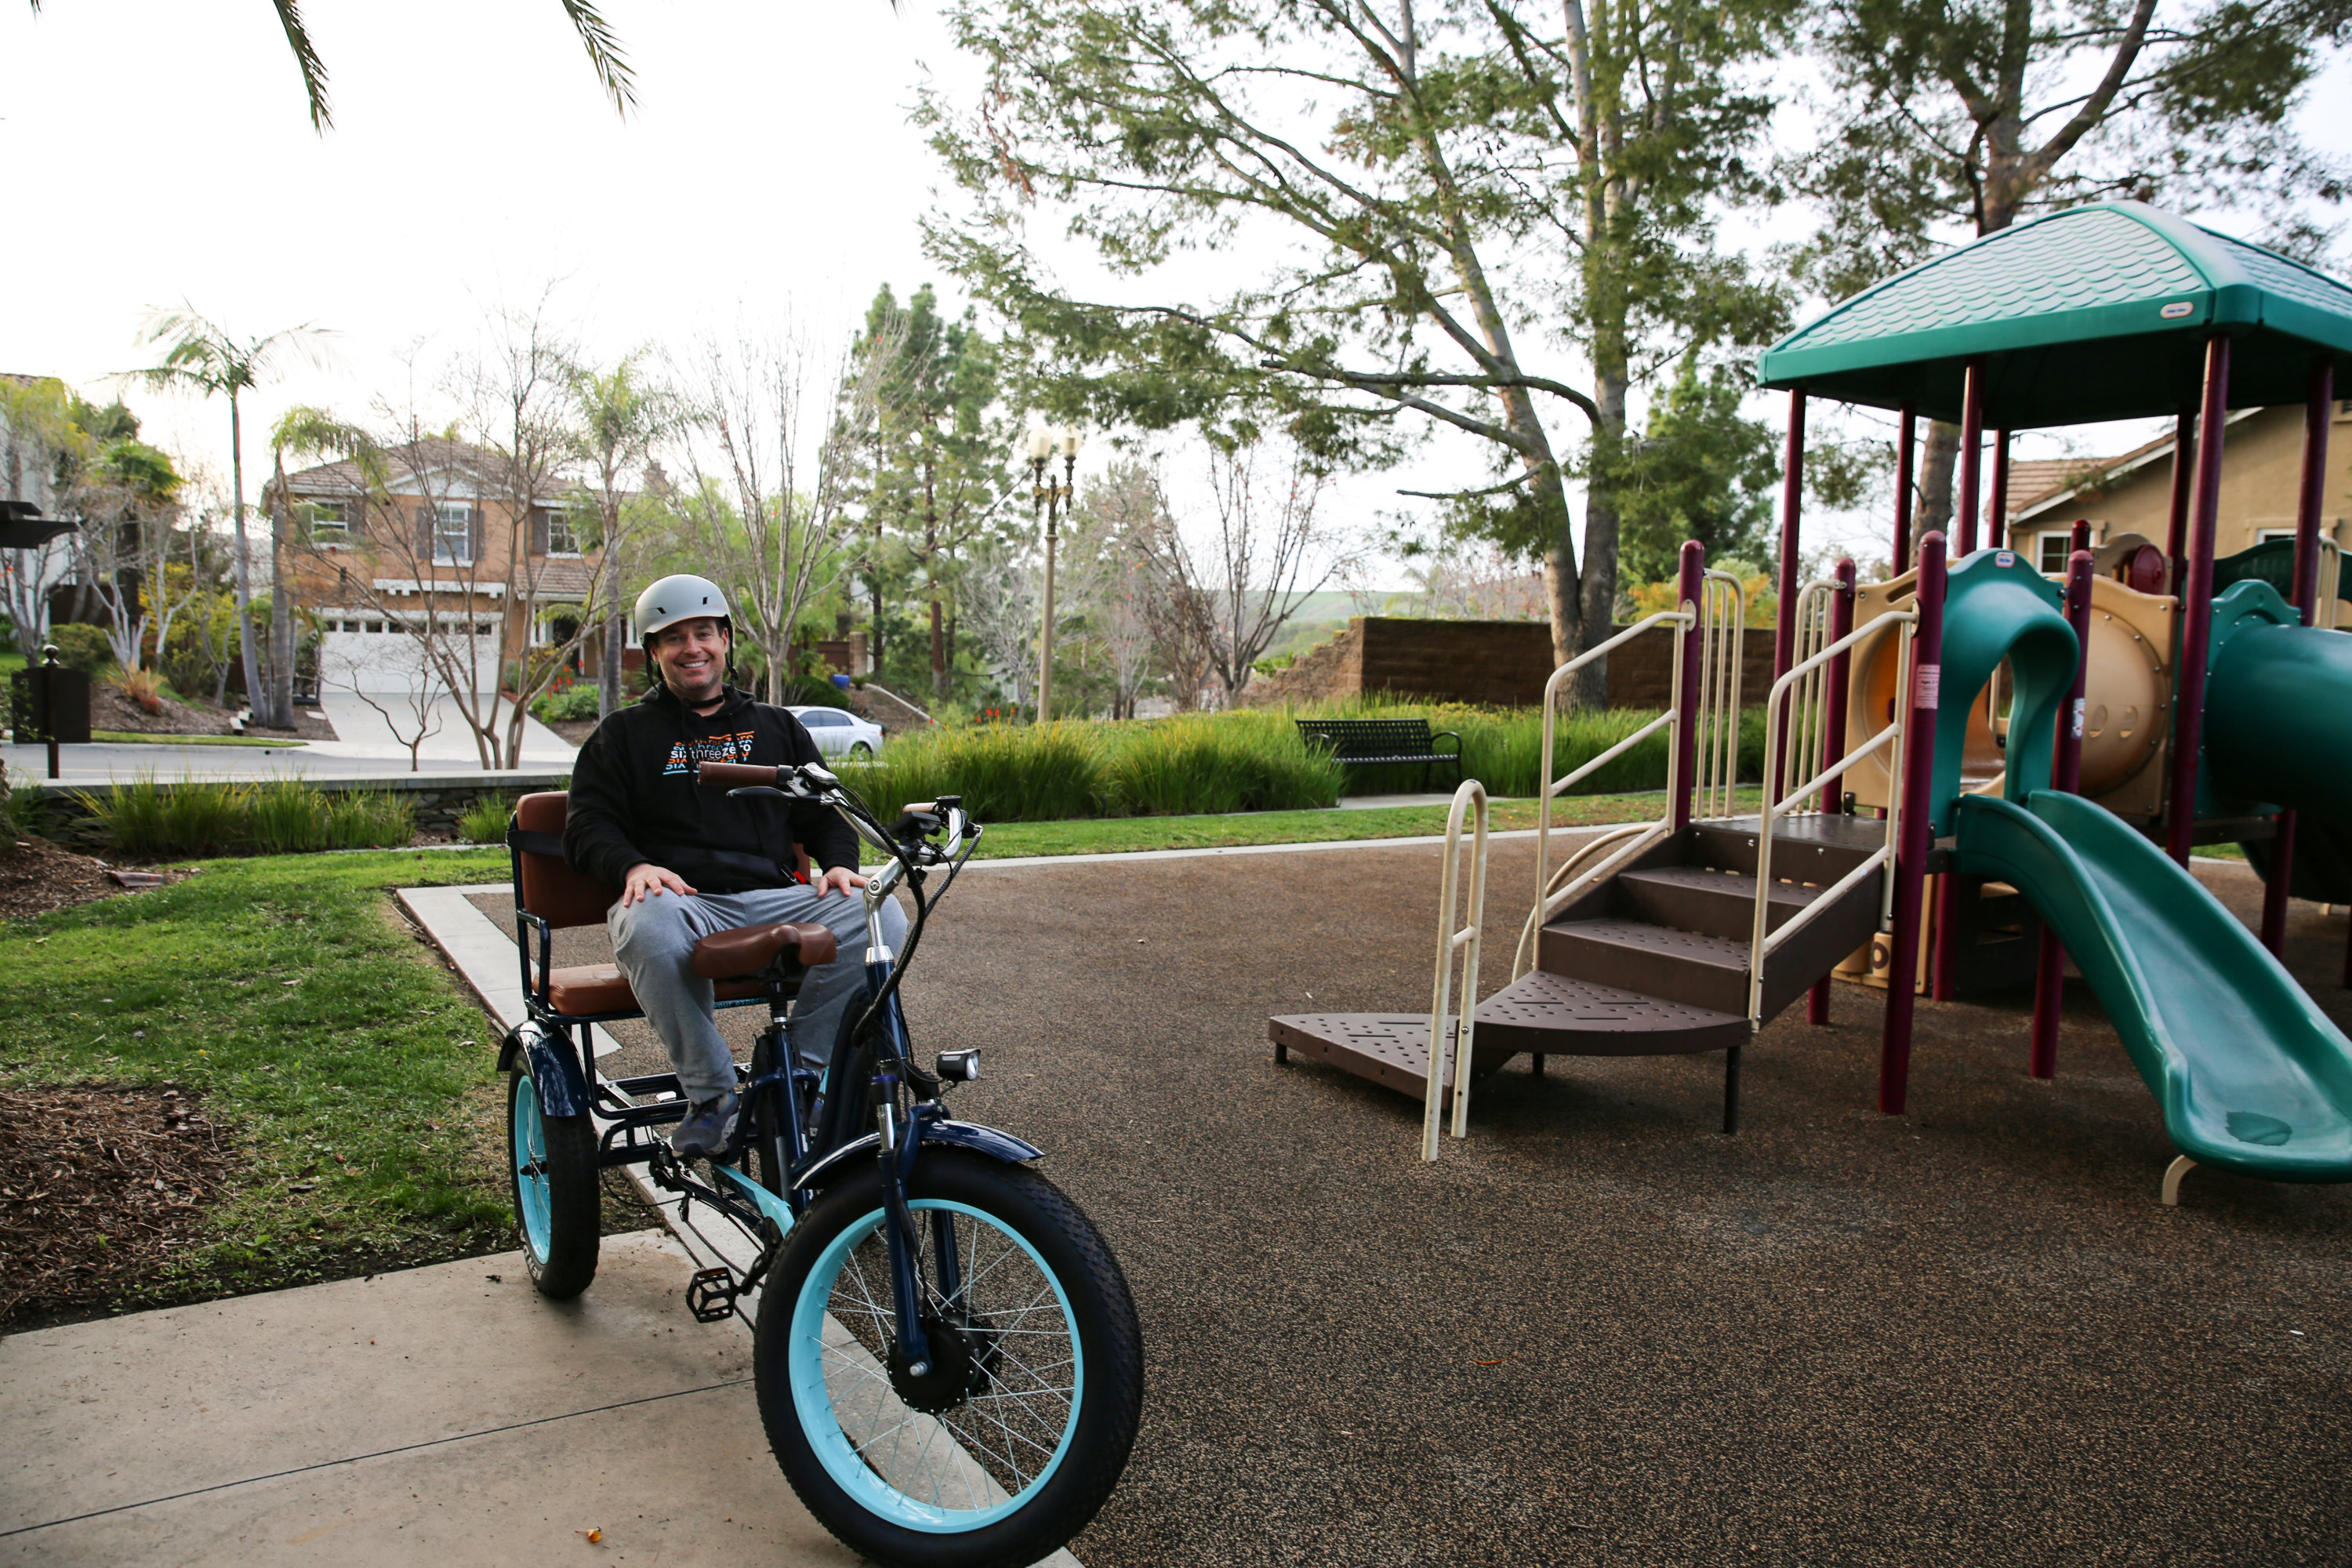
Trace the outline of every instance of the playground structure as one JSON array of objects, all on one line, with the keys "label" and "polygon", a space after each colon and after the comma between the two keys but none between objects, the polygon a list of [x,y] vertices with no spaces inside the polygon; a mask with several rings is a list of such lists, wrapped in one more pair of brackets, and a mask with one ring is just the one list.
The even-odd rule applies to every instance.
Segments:
[{"label": "playground structure", "polygon": [[[1737,1129],[1740,1048],[1798,995],[1826,1023],[1832,972],[1886,984],[1877,1104],[1904,1111],[1916,995],[2035,977],[2030,1071],[2054,1074],[2058,1006],[2069,956],[2106,1009],[2180,1151],[2162,1184],[2167,1204],[2196,1163],[2283,1181],[2352,1182],[2352,1046],[2279,964],[2288,897],[2352,903],[2352,637],[2335,630],[2339,561],[2321,531],[2330,411],[2339,374],[2352,380],[2352,286],[2134,202],[2073,208],[1983,238],[1843,301],[1765,353],[1760,381],[1790,395],[1763,809],[1730,816],[1728,763],[1739,699],[1712,655],[1738,616],[1693,543],[1685,546],[1675,610],[1653,616],[1561,669],[1547,692],[1546,801],[1604,760],[1554,779],[1548,718],[1561,678],[1636,636],[1672,636],[1677,669],[1672,707],[1625,746],[1663,730],[1672,757],[1665,814],[1591,839],[1555,869],[1548,823],[1538,829],[1538,889],[1510,984],[1483,1001],[1465,998],[1457,1046],[1443,984],[1425,1020],[1333,1015],[1273,1020],[1275,1042],[1427,1096],[1450,1099],[1459,1137],[1472,1085],[1512,1057],[1726,1051],[1725,1131]],[[2001,507],[2011,431],[2154,416],[2179,419],[2168,541],[2114,540],[2095,557],[2082,526],[2056,583],[2003,545]],[[1799,583],[1805,414],[1814,395],[1900,415],[1893,560],[1911,569],[1883,584]],[[2214,559],[2228,410],[2291,403],[2307,410],[2295,538]],[[1911,477],[1922,416],[1960,427],[1953,532],[1912,537]],[[2194,846],[2240,842],[2267,884],[2259,939],[2187,872]],[[1990,501],[1979,523],[1986,429],[1995,432]]]}]

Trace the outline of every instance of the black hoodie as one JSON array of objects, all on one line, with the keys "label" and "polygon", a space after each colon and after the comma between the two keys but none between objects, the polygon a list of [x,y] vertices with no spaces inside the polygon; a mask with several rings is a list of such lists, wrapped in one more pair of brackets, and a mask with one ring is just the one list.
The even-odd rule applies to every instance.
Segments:
[{"label": "black hoodie", "polygon": [[796,844],[805,847],[819,869],[856,868],[858,845],[853,831],[830,806],[762,799],[729,800],[724,791],[699,787],[696,766],[704,760],[782,766],[823,760],[805,728],[785,709],[758,702],[740,688],[725,687],[722,707],[708,717],[694,712],[661,683],[638,702],[610,714],[592,733],[575,759],[562,843],[565,860],[576,870],[617,887],[636,865],[650,863],[674,871],[699,893],[729,893],[791,884]]}]

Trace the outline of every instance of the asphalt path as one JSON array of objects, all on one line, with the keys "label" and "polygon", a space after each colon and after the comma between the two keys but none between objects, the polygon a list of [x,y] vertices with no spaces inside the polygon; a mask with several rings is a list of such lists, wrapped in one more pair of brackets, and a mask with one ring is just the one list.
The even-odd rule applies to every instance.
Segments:
[{"label": "asphalt path", "polygon": [[[1048,1150],[1044,1168],[1102,1225],[1137,1291],[1150,1377],[1143,1433],[1123,1486],[1074,1549],[1087,1564],[2327,1563],[2352,1558],[2352,1192],[2191,1173],[2179,1210],[2157,1202],[2169,1148],[2154,1103],[2085,989],[2071,987],[2054,1085],[2027,1078],[2026,998],[1920,1006],[1908,1117],[1874,1110],[1880,1001],[1841,984],[1828,1028],[1785,1015],[1748,1052],[1744,1131],[1719,1136],[1720,1058],[1519,1059],[1477,1089],[1469,1138],[1418,1161],[1419,1104],[1316,1063],[1273,1063],[1265,1022],[1274,1013],[1427,1007],[1438,851],[1427,847],[967,870],[924,942],[906,988],[923,1048],[982,1047],[985,1081],[955,1091],[959,1114],[1004,1126]],[[2340,1024],[2352,1023],[2352,996],[2336,984],[2346,922],[2295,904],[2290,963]],[[1533,875],[1531,845],[1496,847],[1486,990],[1501,983]],[[2200,868],[2242,918],[2254,914],[2260,884],[2236,868]],[[642,1026],[622,1026],[610,1073],[657,1059]],[[564,962],[597,957],[602,931],[564,933]],[[748,1009],[722,1016],[740,1040],[755,1026]]]}]

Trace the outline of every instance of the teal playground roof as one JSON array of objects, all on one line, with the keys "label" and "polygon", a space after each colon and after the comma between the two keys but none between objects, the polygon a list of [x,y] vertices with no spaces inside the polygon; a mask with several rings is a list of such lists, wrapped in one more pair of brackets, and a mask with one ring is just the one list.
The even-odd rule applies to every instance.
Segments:
[{"label": "teal playground roof", "polygon": [[1890,410],[1911,403],[1922,416],[1956,422],[1961,417],[1964,363],[1976,355],[1986,360],[1985,426],[2013,429],[2176,414],[2197,408],[2201,392],[2204,340],[2218,329],[2232,337],[2230,407],[2303,403],[2314,357],[2333,353],[2338,397],[2352,394],[2352,284],[2137,202],[2110,202],[2063,210],[1982,237],[1851,297],[1770,347],[1759,363],[1760,384]]}]

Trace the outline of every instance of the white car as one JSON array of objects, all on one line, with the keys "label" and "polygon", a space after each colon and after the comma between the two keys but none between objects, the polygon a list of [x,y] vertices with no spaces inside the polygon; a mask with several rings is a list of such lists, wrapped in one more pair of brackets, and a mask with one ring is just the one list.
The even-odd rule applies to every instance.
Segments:
[{"label": "white car", "polygon": [[881,727],[842,709],[811,706],[788,709],[808,731],[823,756],[846,756],[854,760],[867,760],[877,753],[883,743],[884,732]]}]

